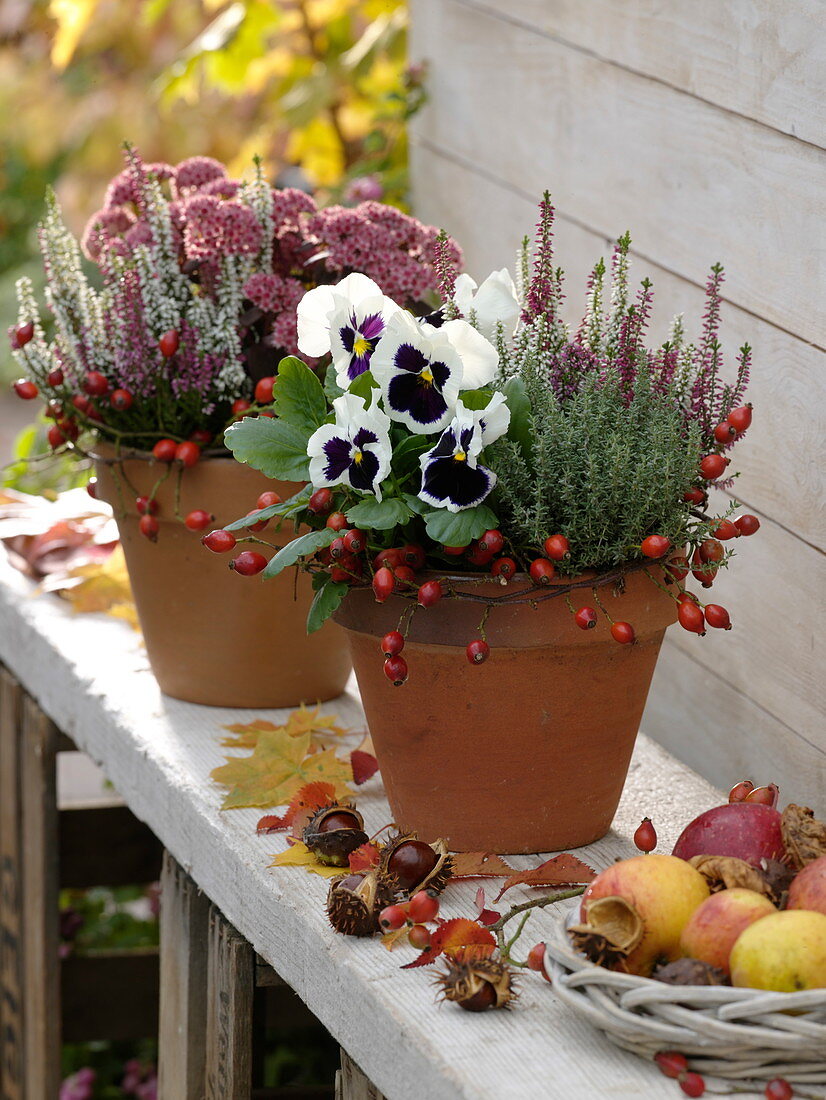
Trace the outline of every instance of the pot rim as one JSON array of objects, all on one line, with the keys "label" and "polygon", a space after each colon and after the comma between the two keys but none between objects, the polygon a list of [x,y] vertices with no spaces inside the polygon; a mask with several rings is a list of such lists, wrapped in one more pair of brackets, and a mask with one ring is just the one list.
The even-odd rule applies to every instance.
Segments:
[{"label": "pot rim", "polygon": [[[114,464],[118,462],[137,461],[158,462],[152,451],[133,448],[117,453],[115,444],[109,441],[98,440],[88,452],[89,457],[94,461],[106,464]],[[235,457],[224,449],[211,448],[202,450],[200,460],[238,462]],[[249,465],[244,462],[239,465]]]}]

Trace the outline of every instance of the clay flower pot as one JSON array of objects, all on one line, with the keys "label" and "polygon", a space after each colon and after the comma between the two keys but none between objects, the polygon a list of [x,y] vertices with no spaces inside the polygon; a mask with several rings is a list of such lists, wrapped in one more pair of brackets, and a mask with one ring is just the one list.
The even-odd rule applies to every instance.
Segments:
[{"label": "clay flower pot", "polygon": [[[190,702],[227,707],[280,708],[326,700],[341,694],[350,673],[350,662],[340,629],[330,623],[308,637],[305,621],[312,598],[310,577],[301,573],[296,579],[292,570],[272,580],[237,575],[227,567],[233,554],[215,555],[201,545],[202,532],[192,532],[175,518],[175,469],[157,490],[159,537],[154,545],[139,533],[135,495],[148,495],[165,469],[160,463],[128,458],[120,466],[97,462],[98,496],[113,506],[151,668],[164,693]],[[199,507],[215,515],[214,527],[222,527],[253,507],[261,491],[276,490],[285,499],[300,488],[298,484],[274,482],[232,458],[206,457],[185,472],[181,480],[180,515]],[[291,522],[268,538],[281,546],[295,536]],[[112,458],[114,450],[100,446],[101,457]]]},{"label": "clay flower pot", "polygon": [[[485,627],[492,654],[484,664],[472,666],[464,655],[467,643],[478,636],[483,603],[444,598],[432,607],[415,611],[403,654],[409,666],[408,682],[397,688],[385,677],[379,639],[397,626],[408,601],[394,595],[380,605],[369,588],[352,589],[334,617],[346,630],[368,724],[395,821],[430,841],[441,835],[453,850],[512,852],[554,851],[587,844],[606,834],[616,811],[665,628],[676,619],[676,603],[641,572],[629,574],[622,595],[607,587],[599,588],[600,598],[614,619],[632,622],[638,639],[632,646],[615,643],[604,615],[588,632],[577,628],[563,598],[494,607]],[[572,596],[574,607],[594,604],[589,588]],[[501,596],[503,588],[493,583],[467,591]],[[528,588],[527,578],[516,576],[507,590]]]}]

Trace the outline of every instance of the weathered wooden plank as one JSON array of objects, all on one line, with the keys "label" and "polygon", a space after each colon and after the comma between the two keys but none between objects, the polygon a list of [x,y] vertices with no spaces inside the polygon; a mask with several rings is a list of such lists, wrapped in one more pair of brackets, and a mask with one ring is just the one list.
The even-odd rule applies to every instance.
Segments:
[{"label": "weathered wooden plank", "polygon": [[[84,956],[70,956],[61,963],[62,995],[60,1009],[64,1042],[108,1040],[115,1041],[154,1038],[158,1033],[159,966],[157,948],[104,952]],[[168,1095],[188,1100],[187,1093],[170,1091]]]},{"label": "weathered wooden plank", "polygon": [[342,1048],[341,1053],[341,1067],[336,1076],[336,1089],[335,1096],[336,1100],[385,1100],[383,1095]]},{"label": "weathered wooden plank", "polygon": [[254,986],[254,954],[252,946],[228,923],[216,906],[211,906],[209,916],[207,972],[208,976],[205,1080],[207,1100],[248,1100],[251,1091],[253,994]]},{"label": "weathered wooden plank", "polygon": [[[826,427],[826,353],[726,302],[722,312],[722,340],[729,364],[737,348],[747,341],[754,346],[754,362],[748,396],[755,406],[755,424],[734,452],[737,469],[743,474],[735,487],[750,508],[770,517],[816,547],[826,550],[826,490],[821,450]],[[412,151],[414,191],[418,216],[454,232],[465,248],[468,270],[478,278],[505,264],[512,265],[517,243],[531,231],[535,215],[534,197],[484,176],[436,150],[415,144]],[[566,317],[576,325],[583,309],[585,280],[597,257],[611,255],[608,241],[571,220],[561,210],[555,228],[557,255],[566,272]],[[673,313],[684,312],[690,338],[698,335],[704,295],[698,287],[637,256],[633,260],[632,277],[653,279],[655,298],[651,329],[652,339],[665,340]]]},{"label": "weathered wooden plank", "polygon": [[21,840],[22,814],[20,798],[20,736],[22,693],[19,683],[4,667],[0,666],[0,1096],[5,1100],[23,1100],[23,985]]},{"label": "weathered wooden plank", "polygon": [[685,92],[814,144],[826,146],[823,105],[826,94],[826,40],[821,0],[730,0],[725,5],[712,0],[696,0],[691,5],[657,0],[559,0],[509,0],[506,6],[487,0],[461,0],[466,6],[525,24],[564,45],[595,54],[599,59],[665,82]]},{"label": "weathered wooden plank", "polygon": [[703,283],[711,261],[722,259],[730,271],[728,291],[732,301],[810,342],[826,346],[821,310],[826,288],[826,271],[821,250],[812,247],[812,230],[826,218],[826,152],[627,71],[454,0],[415,4],[411,55],[429,60],[429,103],[415,121],[414,132],[442,149],[452,151],[508,183],[537,194],[550,186],[562,210],[599,234],[614,235],[631,226],[639,253],[695,282]]},{"label": "weathered wooden plank", "polygon": [[155,882],[160,876],[163,849],[160,843],[148,827],[137,819],[126,806],[75,806],[60,811],[59,837],[60,855],[60,882],[62,887],[84,888],[97,885],[119,886]]},{"label": "weathered wooden plank", "polygon": [[162,870],[160,927],[161,939],[161,969],[159,1055],[159,1095],[189,1100],[201,1100],[204,1092],[206,1047],[208,926],[209,901],[169,853],[165,851]]},{"label": "weathered wooden plank", "polygon": [[22,711],[21,759],[23,900],[24,1027],[25,1095],[28,1100],[56,1096],[60,1085],[60,1013],[59,917],[58,818],[56,798],[56,757],[57,729],[32,698],[24,697]]}]

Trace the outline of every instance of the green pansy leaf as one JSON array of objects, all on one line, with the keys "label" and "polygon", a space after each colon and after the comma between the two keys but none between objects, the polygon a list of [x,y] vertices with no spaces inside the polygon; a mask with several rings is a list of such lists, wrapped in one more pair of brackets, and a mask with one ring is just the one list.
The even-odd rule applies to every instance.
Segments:
[{"label": "green pansy leaf", "polygon": [[373,498],[368,497],[346,511],[347,520],[354,526],[362,529],[383,530],[390,530],[407,522],[411,517],[412,513],[403,500],[396,498],[387,498],[380,502]]},{"label": "green pansy leaf", "polygon": [[422,516],[428,514],[431,510],[432,506],[427,504],[418,497],[412,494],[405,493],[401,496],[405,503],[412,513]]},{"label": "green pansy leaf", "polygon": [[349,392],[359,397],[364,400],[368,409],[372,403],[373,392],[378,386],[369,370],[356,377],[349,387]]},{"label": "green pansy leaf", "polygon": [[475,411],[486,408],[492,397],[492,390],[482,389],[463,391],[460,396],[462,402],[467,409]]},{"label": "green pansy leaf", "polygon": [[303,431],[281,419],[246,417],[237,423],[230,426],[224,434],[224,443],[237,459],[261,471],[269,478],[294,481],[306,481],[309,476],[309,460],[307,454],[307,443],[311,432]]},{"label": "green pansy leaf", "polygon": [[531,404],[527,394],[524,381],[518,377],[512,377],[504,384],[503,391],[511,416],[508,433],[508,437],[519,444],[526,461],[532,464],[533,456],[532,451]]},{"label": "green pansy leaf", "polygon": [[337,374],[335,366],[331,363],[328,367],[325,375],[324,388],[324,392],[330,402],[343,395],[345,391],[341,389],[337,382]]},{"label": "green pansy leaf", "polygon": [[316,531],[312,531],[291,541],[285,546],[272,558],[263,572],[263,577],[273,577],[297,562],[299,558],[308,556],[317,550],[330,545],[334,539],[338,537],[338,533],[329,527]]},{"label": "green pansy leaf", "polygon": [[319,629],[330,616],[339,606],[347,594],[350,586],[344,582],[335,582],[327,575],[326,580],[317,589],[308,614],[307,623],[307,634],[312,633]]},{"label": "green pansy leaf", "polygon": [[427,533],[433,540],[447,546],[466,546],[474,539],[480,537],[486,530],[496,528],[498,524],[497,518],[490,508],[482,503],[474,507],[455,513],[442,509],[431,511],[425,518]]},{"label": "green pansy leaf", "polygon": [[420,465],[419,460],[420,456],[436,444],[433,438],[415,434],[405,436],[399,444],[394,447],[391,463],[391,468],[398,478],[402,479],[408,476],[412,471],[418,471]]},{"label": "green pansy leaf", "polygon": [[273,389],[275,411],[279,419],[307,434],[308,438],[326,419],[328,414],[327,401],[321,384],[312,370],[298,358],[291,356],[281,360]]}]

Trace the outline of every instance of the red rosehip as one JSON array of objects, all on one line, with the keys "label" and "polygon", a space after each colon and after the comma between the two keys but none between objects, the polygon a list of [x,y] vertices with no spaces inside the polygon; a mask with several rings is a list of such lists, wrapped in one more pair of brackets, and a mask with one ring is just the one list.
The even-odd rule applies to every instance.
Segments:
[{"label": "red rosehip", "polygon": [[424,566],[426,561],[426,555],[423,547],[417,544],[407,544],[401,548],[403,563],[409,566],[415,571],[421,570]]},{"label": "red rosehip", "polygon": [[47,381],[50,387],[56,388],[62,385],[64,381],[64,372],[59,368],[55,368],[48,373],[47,377]]},{"label": "red rosehip", "polygon": [[437,580],[430,580],[421,585],[418,589],[417,596],[417,601],[421,606],[426,608],[432,606],[442,598],[443,594],[441,583]]},{"label": "red rosehip", "polygon": [[173,440],[168,438],[164,438],[155,443],[152,450],[153,456],[159,461],[167,463],[171,463],[175,460],[178,444]]},{"label": "red rosehip", "polygon": [[555,561],[561,561],[569,554],[570,546],[568,539],[564,536],[560,534],[555,534],[546,539],[544,545],[545,555]]},{"label": "red rosehip", "polygon": [[336,561],[342,558],[347,553],[344,543],[343,537],[339,536],[330,544],[329,549],[332,560]]},{"label": "red rosehip", "polygon": [[259,380],[256,384],[254,393],[256,404],[267,405],[273,403],[273,387],[276,379],[272,376],[268,376]]},{"label": "red rosehip", "polygon": [[372,587],[377,602],[384,602],[394,590],[395,580],[393,574],[389,568],[382,566],[375,573],[372,580]]},{"label": "red rosehip", "polygon": [[[254,523],[251,523],[247,528],[248,531],[255,533],[262,531],[266,528],[269,520],[265,518]],[[246,517],[257,515],[260,509],[256,508],[246,513]]]},{"label": "red rosehip", "polygon": [[116,411],[126,411],[133,405],[133,395],[126,389],[119,388],[113,391],[110,397],[110,403]]},{"label": "red rosehip", "polygon": [[466,648],[466,656],[468,661],[473,665],[477,665],[485,662],[488,658],[490,654],[490,648],[487,642],[482,639],[475,639],[468,644]]},{"label": "red rosehip", "polygon": [[215,553],[224,553],[233,549],[236,544],[236,538],[232,532],[222,529],[217,529],[204,536],[201,541],[206,548]]},{"label": "red rosehip", "polygon": [[404,554],[402,548],[388,548],[377,553],[373,560],[373,568],[376,570],[384,566],[394,569],[401,565],[406,564],[404,560]]},{"label": "red rosehip", "polygon": [[399,904],[393,904],[383,909],[379,915],[379,924],[383,931],[394,931],[402,927],[407,921],[406,907]]},{"label": "red rosehip", "polygon": [[500,553],[504,546],[504,538],[501,532],[497,529],[493,529],[485,532],[478,541],[479,549],[483,552],[488,552],[492,555]]},{"label": "red rosehip", "polygon": [[634,644],[636,639],[635,632],[631,624],[624,622],[614,622],[611,626],[611,633],[614,640],[621,644]]},{"label": "red rosehip", "polygon": [[66,439],[57,425],[53,425],[48,428],[47,435],[48,444],[55,450],[62,446],[66,443]]},{"label": "red rosehip", "polygon": [[532,580],[539,585],[549,585],[556,572],[554,564],[548,558],[538,558],[531,562],[529,572]]},{"label": "red rosehip", "polygon": [[268,562],[266,557],[257,551],[247,550],[242,552],[229,562],[230,568],[243,576],[252,576],[256,575],[266,568]]},{"label": "red rosehip", "polygon": [[277,505],[283,502],[280,495],[273,491],[265,491],[258,496],[255,509],[259,510]]},{"label": "red rosehip", "polygon": [[515,575],[517,567],[515,561],[509,557],[500,557],[495,560],[491,567],[491,573],[495,576],[508,580]]},{"label": "red rosehip", "polygon": [[737,436],[737,431],[730,422],[726,420],[717,425],[714,430],[713,434],[716,441],[721,444],[726,444],[732,441]]},{"label": "red rosehip", "polygon": [[734,785],[729,792],[728,803],[737,803],[745,801],[748,794],[755,789],[752,781],[748,780],[744,780]]},{"label": "red rosehip", "polygon": [[409,566],[403,565],[399,565],[393,569],[395,581],[394,590],[398,593],[404,593],[411,591],[411,585],[415,585],[415,573]]},{"label": "red rosehip", "polygon": [[671,547],[671,540],[665,536],[655,534],[647,537],[642,541],[641,550],[644,555],[649,558],[656,559],[662,557]]},{"label": "red rosehip", "polygon": [[597,624],[598,619],[595,609],[585,606],[576,611],[574,617],[577,626],[581,629],[586,630],[594,628]]},{"label": "red rosehip", "polygon": [[210,523],[214,521],[214,516],[202,509],[196,509],[189,512],[186,516],[184,521],[187,528],[193,531],[199,531],[205,529]]},{"label": "red rosehip", "polygon": [[675,581],[683,580],[688,575],[689,565],[687,558],[682,555],[677,555],[669,560],[665,566],[665,570],[669,577]]},{"label": "red rosehip", "polygon": [[699,545],[698,552],[701,560],[705,563],[719,563],[725,557],[725,550],[721,543],[715,539],[706,539]]},{"label": "red rosehip", "polygon": [[695,1098],[703,1096],[705,1092],[705,1084],[702,1076],[694,1072],[688,1072],[679,1081],[680,1088],[687,1096]]},{"label": "red rosehip", "polygon": [[205,429],[200,428],[195,430],[190,434],[189,439],[203,447],[203,446],[207,446],[213,441],[213,435]]},{"label": "red rosehip", "polygon": [[645,853],[649,853],[655,849],[657,844],[657,836],[656,831],[649,817],[644,817],[634,834],[633,839],[635,846],[641,851]]},{"label": "red rosehip", "polygon": [[702,505],[706,499],[706,495],[704,491],[696,486],[686,491],[683,496],[683,501],[697,505]]},{"label": "red rosehip", "polygon": [[734,523],[741,535],[746,536],[754,535],[760,526],[760,521],[756,516],[749,514],[744,514],[736,519]]},{"label": "red rosehip", "polygon": [[544,971],[545,943],[541,941],[532,947],[528,953],[527,960],[527,964],[530,969],[541,972]]},{"label": "red rosehip", "polygon": [[361,576],[362,572],[362,560],[354,555],[345,553],[336,565],[329,570],[333,581],[340,582],[351,583],[355,577]]},{"label": "red rosehip", "polygon": [[467,550],[467,546],[446,546],[445,544],[442,548],[444,554],[450,556],[461,556]]},{"label": "red rosehip", "polygon": [[178,331],[174,329],[170,329],[161,335],[158,342],[158,346],[161,353],[165,358],[170,358],[175,355],[178,349],[180,340]]},{"label": "red rosehip", "polygon": [[692,557],[692,575],[701,583],[704,588],[710,588],[718,571],[718,566],[713,563],[704,563],[699,550],[697,550]]},{"label": "red rosehip", "polygon": [[764,1092],[767,1100],[790,1100],[794,1095],[793,1089],[786,1079],[778,1077],[771,1080],[766,1084]]},{"label": "red rosehip", "polygon": [[326,527],[336,531],[341,531],[347,528],[347,520],[345,514],[341,512],[334,512],[327,518]]},{"label": "red rosehip", "polygon": [[439,902],[437,898],[425,890],[421,890],[414,894],[408,905],[408,912],[410,920],[415,924],[419,924],[434,921],[439,914]]},{"label": "red rosehip", "polygon": [[750,403],[746,405],[736,408],[729,413],[727,418],[728,422],[735,430],[739,435],[746,431],[752,422],[752,407]]},{"label": "red rosehip", "polygon": [[430,946],[431,940],[430,932],[422,925],[418,924],[413,926],[408,933],[408,939],[411,945],[419,950],[423,950]]},{"label": "red rosehip", "polygon": [[712,604],[707,604],[704,610],[705,620],[709,627],[720,629],[731,630],[731,623],[728,611],[720,605]]},{"label": "red rosehip", "polygon": [[86,491],[91,498],[97,500],[98,496],[97,488],[98,482],[96,477],[91,477],[86,486]]},{"label": "red rosehip", "polygon": [[175,455],[175,459],[188,469],[193,466],[201,459],[201,448],[195,443],[188,440],[177,445]]},{"label": "red rosehip", "polygon": [[356,529],[352,529],[343,534],[343,540],[346,551],[352,554],[358,554],[366,547],[367,536],[363,531]]},{"label": "red rosehip", "polygon": [[139,524],[140,533],[151,541],[156,543],[159,531],[159,522],[155,516],[150,514],[145,514],[140,517]]},{"label": "red rosehip", "polygon": [[322,488],[315,491],[310,497],[308,503],[308,510],[315,514],[322,515],[327,514],[331,510],[333,499],[332,492],[327,488]]},{"label": "red rosehip", "polygon": [[238,398],[233,403],[231,407],[232,414],[238,417],[243,416],[251,407],[251,402],[242,398]]},{"label": "red rosehip", "polygon": [[60,402],[54,401],[52,400],[47,403],[45,410],[45,414],[47,417],[56,421],[62,419],[64,415],[64,409]]},{"label": "red rosehip", "polygon": [[86,374],[83,384],[83,389],[88,395],[98,397],[104,396],[109,391],[109,383],[106,377],[100,371],[91,371]]},{"label": "red rosehip", "polygon": [[702,609],[695,603],[689,600],[679,604],[678,613],[678,619],[680,624],[686,631],[695,633],[701,636],[705,635],[705,619]]},{"label": "red rosehip", "polygon": [[701,476],[708,481],[713,481],[717,480],[722,476],[730,462],[729,458],[716,454],[710,454],[701,459],[699,470]]},{"label": "red rosehip", "polygon": [[13,338],[12,345],[15,350],[21,348],[31,341],[34,334],[34,323],[30,321],[17,325],[13,330]]},{"label": "red rosehip", "polygon": [[72,405],[83,415],[88,416],[93,411],[93,407],[87,396],[80,394],[76,394],[72,396],[71,401]]},{"label": "red rosehip", "polygon": [[401,653],[404,648],[405,640],[403,635],[397,630],[393,630],[384,635],[381,644],[381,648],[383,653],[386,658],[396,656]]},{"label": "red rosehip", "polygon": [[658,1052],[654,1057],[654,1060],[664,1075],[670,1078],[677,1079],[683,1074],[687,1072],[688,1065],[686,1057],[682,1053],[671,1051]]},{"label": "red rosehip", "polygon": [[79,434],[79,428],[77,422],[70,418],[58,420],[57,425],[65,440],[73,441],[77,439]]},{"label": "red rosehip", "polygon": [[493,551],[483,550],[478,543],[473,543],[467,555],[467,559],[470,564],[479,567],[483,567],[488,565],[494,556]]},{"label": "red rosehip", "polygon": [[386,659],[383,667],[385,675],[395,686],[400,686],[405,683],[408,677],[408,668],[407,663],[402,656],[396,655]]},{"label": "red rosehip", "polygon": [[156,499],[143,495],[137,497],[135,501],[136,509],[139,515],[143,515],[148,514],[153,515],[157,513],[159,505]]},{"label": "red rosehip", "polygon": [[36,384],[30,380],[23,378],[16,380],[13,384],[14,391],[18,397],[24,400],[33,400],[38,396],[39,390]]},{"label": "red rosehip", "polygon": [[713,533],[717,539],[725,541],[729,540],[733,538],[739,537],[740,533],[734,522],[728,519],[720,519],[713,528]]},{"label": "red rosehip", "polygon": [[686,590],[681,592],[677,598],[677,602],[681,604],[687,602],[697,604],[698,600],[697,596]]}]

